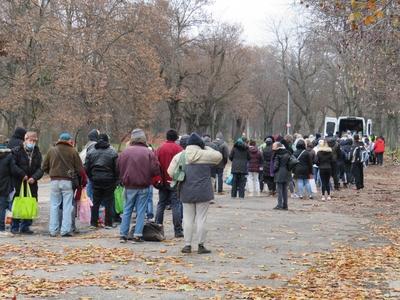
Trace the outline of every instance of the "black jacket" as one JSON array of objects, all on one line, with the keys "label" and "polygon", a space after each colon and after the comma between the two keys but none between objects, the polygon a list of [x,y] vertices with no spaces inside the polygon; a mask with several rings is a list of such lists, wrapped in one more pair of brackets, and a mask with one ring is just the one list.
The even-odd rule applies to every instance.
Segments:
[{"label": "black jacket", "polygon": [[289,151],[285,149],[279,149],[275,152],[274,161],[274,174],[275,172],[274,181],[277,183],[286,183],[290,181],[291,172],[288,169],[288,162],[290,158],[291,155]]},{"label": "black jacket", "polygon": [[42,163],[42,156],[39,148],[35,146],[34,150],[30,153],[25,150],[23,145],[15,148],[12,151],[15,161],[15,170],[14,183],[16,190],[16,194],[19,194],[20,187],[22,181],[25,176],[35,179],[35,184],[30,185],[32,194],[34,197],[38,197],[38,186],[37,181],[41,179],[44,173],[41,167]]},{"label": "black jacket", "polygon": [[250,154],[248,146],[244,143],[240,142],[236,142],[233,147],[229,156],[229,158],[232,162],[232,166],[231,173],[242,174],[248,174],[248,163],[250,159]]},{"label": "black jacket", "polygon": [[13,135],[10,139],[7,145],[9,149],[12,149],[19,146],[22,146],[25,138],[26,130],[22,128],[18,127],[15,131]]},{"label": "black jacket", "polygon": [[273,171],[273,168],[271,171],[271,164],[273,164],[273,159],[274,153],[272,149],[272,143],[271,145],[267,145],[264,149],[262,155],[263,153],[263,173],[264,177],[273,177],[273,173],[270,172]]},{"label": "black jacket", "polygon": [[294,156],[299,160],[299,164],[296,165],[294,172],[296,178],[301,179],[308,179],[309,177],[312,173],[312,160],[311,155],[309,151],[304,149],[298,149],[294,152]]},{"label": "black jacket", "polygon": [[90,180],[94,182],[94,184],[111,183],[117,183],[119,175],[117,168],[117,163],[118,155],[115,150],[110,147],[110,144],[103,141],[99,141],[95,146],[96,147],[87,154],[85,162],[85,166],[86,172]]},{"label": "black jacket", "polygon": [[218,146],[218,151],[222,154],[223,158],[221,162],[217,165],[217,169],[224,169],[228,161],[229,157],[229,148],[227,144],[224,140],[220,139],[216,139],[213,143]]},{"label": "black jacket", "polygon": [[8,197],[13,188],[13,181],[12,179],[15,173],[15,161],[10,149],[0,149],[0,196],[4,197]]},{"label": "black jacket", "polygon": [[323,151],[319,150],[317,154],[317,164],[320,170],[323,170],[332,169],[333,160],[333,156],[331,151]]}]

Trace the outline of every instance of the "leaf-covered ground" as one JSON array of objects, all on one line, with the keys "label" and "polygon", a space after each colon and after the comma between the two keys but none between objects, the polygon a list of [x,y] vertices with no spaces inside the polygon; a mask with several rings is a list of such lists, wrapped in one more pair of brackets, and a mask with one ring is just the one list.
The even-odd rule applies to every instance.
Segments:
[{"label": "leaf-covered ground", "polygon": [[41,217],[33,228],[38,233],[33,236],[21,236],[0,239],[0,299],[49,298],[64,299],[307,299],[398,299],[400,295],[400,207],[400,171],[398,167],[369,167],[366,176],[366,189],[359,193],[353,190],[346,190],[334,194],[334,199],[330,202],[290,199],[290,212],[272,211],[276,200],[265,196],[241,201],[231,199],[227,196],[220,196],[210,210],[208,245],[214,251],[210,256],[180,255],[181,240],[172,239],[171,217],[168,210],[166,224],[167,240],[161,243],[119,244],[118,229],[109,231],[101,230],[91,232],[82,227],[82,234],[69,238],[51,238],[46,235],[48,211],[48,185],[41,185]]}]

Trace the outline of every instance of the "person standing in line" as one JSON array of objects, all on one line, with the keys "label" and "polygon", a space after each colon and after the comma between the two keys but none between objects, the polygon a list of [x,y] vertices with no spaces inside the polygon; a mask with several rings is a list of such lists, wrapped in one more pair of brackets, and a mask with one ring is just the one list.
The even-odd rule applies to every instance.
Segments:
[{"label": "person standing in line", "polygon": [[222,195],[223,193],[223,181],[224,170],[228,161],[229,157],[229,149],[228,145],[225,141],[222,133],[220,132],[216,134],[216,139],[214,140],[214,144],[216,144],[218,148],[218,151],[222,154],[223,158],[216,168],[216,189],[218,194]]},{"label": "person standing in line", "polygon": [[231,195],[232,198],[236,198],[239,193],[239,198],[245,198],[246,175],[248,174],[248,163],[250,159],[250,155],[249,150],[247,145],[242,138],[239,138],[234,145],[230,153],[229,158],[232,162],[231,172],[233,176]]},{"label": "person standing in line", "polygon": [[[202,138],[205,143],[205,146],[212,148],[214,150],[219,151],[219,148],[214,142],[213,143],[209,134],[204,134]],[[211,168],[211,175],[212,185],[215,193],[216,189],[216,182],[217,172],[217,168],[218,167],[214,166],[212,167]]]},{"label": "person standing in line", "polygon": [[93,205],[91,209],[91,228],[95,230],[98,226],[99,207],[102,203],[105,207],[105,229],[111,229],[113,225],[114,209],[114,192],[116,188],[119,176],[117,165],[118,154],[116,152],[111,146],[109,142],[109,138],[107,134],[100,134],[98,137],[98,141],[94,146],[94,148],[87,153],[85,163],[85,169],[88,177],[92,183],[93,189]]},{"label": "person standing in line", "polygon": [[304,140],[301,139],[296,142],[296,150],[293,155],[299,160],[299,164],[295,167],[294,171],[295,177],[297,180],[298,191],[300,199],[303,199],[306,189],[309,199],[313,199],[311,187],[309,183],[309,179],[312,175],[312,170],[313,166],[310,152],[306,148],[306,144]]},{"label": "person standing in line", "polygon": [[274,142],[273,137],[268,137],[265,141],[265,147],[263,150],[263,176],[264,182],[266,182],[269,190],[269,194],[273,196],[276,192],[276,185],[274,181],[274,152],[272,148]]},{"label": "person standing in line", "polygon": [[[332,175],[332,171],[333,159],[332,150],[329,146],[326,140],[323,140],[322,144],[320,144],[319,150],[317,154],[317,164],[319,168],[320,178],[321,178],[322,200],[331,200],[330,179]],[[325,194],[327,194],[327,198],[325,198]]]},{"label": "person standing in line", "polygon": [[278,196],[278,201],[277,206],[273,209],[282,210],[288,210],[288,183],[292,178],[291,173],[288,168],[288,163],[290,159],[291,154],[282,143],[278,142],[274,142],[272,149],[275,151],[273,164],[274,168],[274,180],[277,186]]},{"label": "person standing in line", "polygon": [[385,140],[382,135],[376,140],[374,148],[374,152],[376,156],[376,160],[378,165],[382,166],[383,164],[383,158],[385,150]]},{"label": "person standing in line", "polygon": [[250,159],[248,168],[249,170],[248,180],[247,185],[248,183],[249,196],[260,196],[260,191],[259,174],[260,170],[263,166],[263,160],[261,152],[258,149],[256,145],[256,141],[252,140],[250,142],[249,152],[250,154]]},{"label": "person standing in line", "polygon": [[[45,158],[42,168],[44,172],[49,174],[51,179],[50,206],[50,213],[49,228],[50,236],[55,237],[60,230],[60,232],[62,237],[68,237],[72,236],[73,227],[72,226],[73,202],[74,193],[73,184],[75,174],[80,174],[83,167],[81,160],[78,153],[73,147],[73,143],[71,135],[68,133],[62,133],[56,145],[49,150]],[[61,228],[59,213],[62,204],[62,215]]]},{"label": "person standing in line", "polygon": [[204,246],[206,235],[206,222],[208,209],[211,201],[214,197],[213,187],[211,182],[210,169],[222,161],[222,154],[218,151],[216,151],[209,147],[206,147],[201,137],[197,133],[192,133],[188,141],[187,148],[182,152],[176,155],[173,159],[168,169],[169,176],[173,176],[181,155],[186,155],[185,175],[185,179],[180,186],[180,197],[183,204],[184,234],[185,245],[181,252],[184,253],[191,253],[192,249],[192,242],[194,234],[194,228],[196,223],[198,242],[198,254],[207,254],[212,252]]},{"label": "person standing in line", "polygon": [[[22,183],[25,184],[29,184],[31,192],[33,197],[38,198],[38,182],[42,177],[44,173],[41,167],[42,163],[42,155],[37,145],[38,139],[37,133],[32,131],[26,132],[24,143],[21,145],[13,148],[12,152],[14,157],[16,169],[14,173],[18,174],[14,177],[14,183],[16,191],[15,195],[19,195]],[[11,228],[11,232],[14,234],[22,233],[23,234],[34,234],[30,227],[32,224],[32,220],[22,220],[13,218]]]},{"label": "person standing in line", "polygon": [[[85,163],[87,154],[92,150],[93,150],[98,140],[100,132],[96,129],[93,129],[89,132],[88,137],[88,141],[81,152],[79,154],[83,165]],[[87,195],[92,201],[93,199],[93,187],[92,183],[90,179],[89,178],[87,184],[86,189]]]},{"label": "person standing in line", "polygon": [[24,128],[18,127],[17,127],[14,132],[14,133],[7,143],[7,147],[12,150],[14,148],[19,146],[23,146],[24,140],[25,140],[25,136],[27,132]]},{"label": "person standing in line", "polygon": [[125,188],[125,200],[124,209],[120,231],[120,243],[127,243],[133,209],[136,208],[136,222],[133,240],[134,243],[143,242],[142,238],[144,225],[149,188],[152,184],[152,179],[160,174],[160,167],[157,159],[154,153],[148,148],[146,136],[142,129],[134,129],[131,134],[131,144],[118,156],[117,167],[119,171],[120,180]]},{"label": "person standing in line", "polygon": [[12,234],[5,231],[5,225],[6,209],[8,209],[10,201],[9,200],[10,194],[13,190],[13,177],[17,175],[15,172],[16,168],[15,161],[10,149],[7,148],[6,141],[6,137],[0,134],[0,236],[9,236]]},{"label": "person standing in line", "polygon": [[356,189],[359,190],[364,188],[364,166],[363,155],[363,151],[366,151],[363,142],[359,140],[361,139],[360,138],[358,134],[354,135],[353,153],[352,166],[352,174],[354,178]]},{"label": "person standing in line", "polygon": [[155,154],[160,165],[161,173],[161,186],[159,190],[159,200],[157,206],[155,221],[158,224],[163,225],[164,217],[164,213],[167,206],[169,203],[171,205],[174,229],[175,238],[183,238],[182,219],[182,204],[177,193],[176,187],[171,186],[172,180],[167,171],[170,164],[175,155],[179,153],[183,150],[181,146],[176,143],[179,137],[175,129],[169,129],[166,134],[166,140],[157,150]]}]

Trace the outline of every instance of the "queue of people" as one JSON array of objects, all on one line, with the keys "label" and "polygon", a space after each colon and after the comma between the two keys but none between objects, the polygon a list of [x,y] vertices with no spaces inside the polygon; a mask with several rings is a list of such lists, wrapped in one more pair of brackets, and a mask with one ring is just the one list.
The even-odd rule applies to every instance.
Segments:
[{"label": "queue of people", "polygon": [[[260,196],[264,191],[273,196],[277,194],[277,205],[275,209],[288,210],[289,190],[292,197],[315,199],[318,185],[321,189],[321,200],[330,200],[332,189],[340,189],[354,184],[357,190],[364,188],[363,169],[369,163],[383,164],[384,142],[383,136],[378,139],[345,135],[341,138],[315,136],[270,136],[258,147],[255,140],[249,140],[243,136],[236,140],[231,151],[220,132],[213,141],[208,133],[200,137],[197,133],[181,136],[173,129],[166,131],[166,141],[155,150],[149,145],[145,132],[141,129],[133,130],[125,150],[118,154],[111,144],[109,136],[94,129],[89,132],[88,141],[81,153],[77,152],[71,135],[66,132],[60,134],[57,143],[47,152],[42,163],[42,155],[38,146],[38,134],[18,127],[7,144],[5,136],[0,136],[0,234],[33,234],[31,228],[32,220],[13,219],[10,232],[5,232],[5,212],[12,204],[13,198],[18,195],[23,185],[29,185],[33,197],[38,198],[38,182],[46,172],[50,178],[50,204],[49,235],[54,236],[69,237],[78,232],[75,223],[78,203],[84,190],[93,203],[91,210],[90,229],[95,230],[100,227],[99,221],[100,207],[104,207],[104,229],[110,229],[120,222],[120,242],[125,243],[130,239],[135,243],[143,242],[143,231],[146,221],[153,219],[153,188],[158,189],[159,198],[154,222],[163,226],[165,210],[171,206],[175,238],[184,238],[183,253],[191,253],[195,227],[197,231],[198,254],[211,253],[206,247],[206,222],[209,206],[214,198],[214,193],[224,194],[223,187],[224,171],[229,160],[231,161],[231,198],[244,199],[247,191],[249,196]],[[121,216],[115,212],[115,191],[118,186],[124,186],[124,208]],[[136,220],[133,236],[129,235],[134,211]],[[176,182],[177,172],[185,175]]]}]

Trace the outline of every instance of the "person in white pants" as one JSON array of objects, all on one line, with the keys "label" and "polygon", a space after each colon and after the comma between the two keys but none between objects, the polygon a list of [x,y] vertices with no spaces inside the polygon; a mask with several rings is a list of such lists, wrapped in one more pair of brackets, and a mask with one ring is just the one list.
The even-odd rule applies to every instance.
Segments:
[{"label": "person in white pants", "polygon": [[258,148],[256,146],[256,142],[253,140],[251,140],[250,143],[249,151],[250,155],[250,160],[248,166],[249,173],[247,179],[247,188],[249,192],[249,196],[259,196],[260,192],[259,173],[263,165],[263,158],[262,154]]},{"label": "person in white pants", "polygon": [[174,156],[168,169],[169,174],[173,179],[175,174],[179,169],[179,164],[181,155],[185,155],[185,165],[183,166],[185,174],[185,180],[179,184],[179,195],[180,199],[183,204],[183,224],[185,245],[181,253],[191,253],[194,234],[194,226],[196,223],[198,242],[198,254],[205,254],[212,253],[204,245],[206,237],[206,219],[210,201],[214,199],[214,194],[211,179],[211,168],[219,163],[222,159],[222,153],[205,146],[204,142],[198,134],[192,133],[188,141],[186,149],[182,152]]}]

